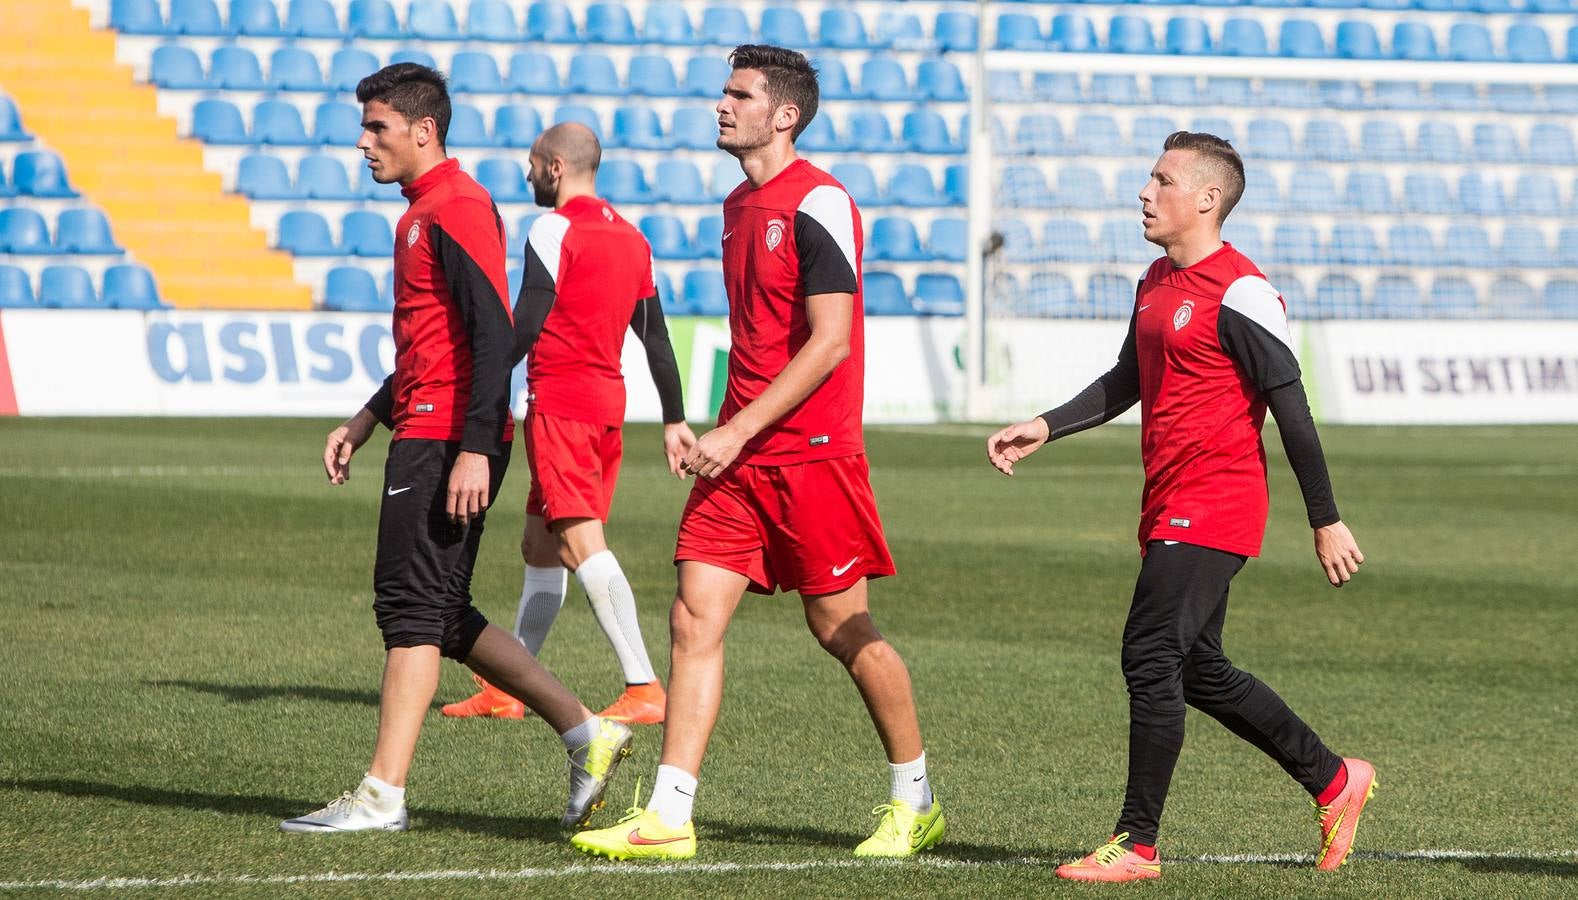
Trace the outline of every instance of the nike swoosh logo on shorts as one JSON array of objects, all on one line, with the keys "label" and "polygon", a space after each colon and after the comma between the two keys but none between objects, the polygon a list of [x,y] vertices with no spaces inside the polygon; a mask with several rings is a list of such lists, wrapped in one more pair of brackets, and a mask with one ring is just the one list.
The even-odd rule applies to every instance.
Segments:
[{"label": "nike swoosh logo on shorts", "polygon": [[832,570],[833,577],[839,577],[846,573],[860,558],[858,555],[843,566],[835,566]]},{"label": "nike swoosh logo on shorts", "polygon": [[386,489],[386,496],[394,496],[403,493],[412,489],[411,485],[406,487],[397,489],[391,487]]},{"label": "nike swoosh logo on shorts", "polygon": [[640,846],[657,846],[681,841],[685,839],[684,835],[671,838],[653,840],[643,837],[640,833],[640,829],[638,828],[631,831],[627,839],[630,844]]}]

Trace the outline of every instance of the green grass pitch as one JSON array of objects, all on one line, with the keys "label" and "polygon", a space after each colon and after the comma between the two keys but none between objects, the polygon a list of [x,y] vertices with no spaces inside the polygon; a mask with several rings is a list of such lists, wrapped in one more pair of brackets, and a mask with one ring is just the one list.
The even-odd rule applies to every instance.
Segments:
[{"label": "green grass pitch", "polygon": [[[370,610],[370,574],[385,434],[362,451],[349,486],[329,488],[318,461],[328,423],[272,420],[4,420],[0,435],[0,896],[47,894],[106,878],[102,892],[165,896],[885,896],[1090,895],[1112,887],[1058,884],[1050,868],[1106,839],[1121,801],[1127,721],[1117,644],[1138,561],[1133,535],[1140,481],[1136,431],[1115,425],[1054,444],[1006,480],[984,463],[984,427],[870,428],[875,489],[901,575],[873,584],[875,617],[912,669],[935,787],[950,819],[947,840],[922,862],[858,864],[849,855],[887,791],[881,751],[847,676],[807,635],[794,598],[747,598],[729,633],[727,694],[697,798],[701,846],[695,863],[671,868],[592,862],[573,851],[557,828],[566,777],[557,739],[540,723],[428,720],[410,785],[411,832],[324,839],[280,834],[277,820],[312,809],[358,781],[370,756],[381,648]],[[1231,658],[1275,686],[1338,752],[1373,759],[1381,780],[1350,865],[1333,877],[1310,870],[1317,835],[1306,797],[1270,761],[1194,712],[1162,829],[1163,880],[1135,890],[1148,896],[1534,897],[1578,892],[1578,835],[1573,768],[1578,690],[1578,428],[1336,428],[1323,432],[1340,506],[1370,562],[1345,590],[1327,587],[1314,560],[1297,490],[1271,434],[1273,510],[1265,552],[1236,578],[1226,637]],[[662,469],[657,429],[632,426],[609,538],[636,588],[650,649],[665,672],[674,531],[686,490]],[[481,609],[508,628],[520,586],[519,536],[527,477],[519,452],[490,520],[473,590]],[[543,658],[595,710],[620,689],[613,657],[574,585]],[[655,767],[660,730],[644,727],[597,823],[611,823]],[[439,702],[469,693],[464,670],[446,664]]]}]

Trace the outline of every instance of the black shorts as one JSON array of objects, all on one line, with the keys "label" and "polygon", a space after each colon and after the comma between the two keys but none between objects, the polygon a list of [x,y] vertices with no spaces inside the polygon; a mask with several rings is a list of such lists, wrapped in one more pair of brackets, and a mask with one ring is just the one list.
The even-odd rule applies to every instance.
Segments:
[{"label": "black shorts", "polygon": [[[391,443],[386,464],[374,578],[374,611],[387,648],[437,645],[444,656],[464,661],[488,621],[472,605],[469,587],[484,526],[485,512],[466,525],[451,522],[446,512],[447,488],[452,466],[459,452],[459,442],[406,438]],[[489,502],[497,498],[508,464],[508,453],[490,457]]]}]

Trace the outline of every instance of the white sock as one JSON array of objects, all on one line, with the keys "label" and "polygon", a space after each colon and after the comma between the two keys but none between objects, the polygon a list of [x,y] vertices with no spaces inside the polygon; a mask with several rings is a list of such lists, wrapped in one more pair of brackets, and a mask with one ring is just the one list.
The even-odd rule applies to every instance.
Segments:
[{"label": "white sock", "polygon": [[405,788],[391,785],[367,773],[357,792],[370,807],[379,813],[392,814],[398,811],[404,804]]},{"label": "white sock", "polygon": [[[601,719],[594,715],[584,722],[574,727],[560,735],[566,749],[574,759],[579,752],[584,758],[584,752],[586,748],[597,735],[601,727]],[[584,759],[577,759],[581,763]]]},{"label": "white sock", "polygon": [[655,813],[666,826],[677,829],[691,820],[695,794],[698,782],[697,778],[674,766],[659,765],[652,796],[646,809]]},{"label": "white sock", "polygon": [[538,655],[549,631],[562,607],[567,590],[568,571],[562,566],[538,567],[527,564],[525,568],[524,583],[513,632],[534,657]]},{"label": "white sock", "polygon": [[656,677],[645,649],[641,634],[632,590],[613,553],[606,550],[595,554],[583,561],[575,573],[587,595],[591,608],[615,652],[628,684],[643,684],[655,681]]},{"label": "white sock", "polygon": [[891,798],[903,801],[920,813],[930,812],[933,802],[933,796],[926,770],[924,751],[918,758],[908,763],[896,764],[889,763],[890,771]]}]

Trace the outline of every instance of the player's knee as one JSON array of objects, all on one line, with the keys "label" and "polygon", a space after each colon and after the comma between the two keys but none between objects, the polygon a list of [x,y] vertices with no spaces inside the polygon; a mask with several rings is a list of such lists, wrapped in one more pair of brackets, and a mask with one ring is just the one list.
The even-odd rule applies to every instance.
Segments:
[{"label": "player's knee", "polygon": [[574,573],[584,561],[572,546],[567,542],[561,540],[556,549],[556,562]]},{"label": "player's knee", "polygon": [[440,646],[441,654],[445,657],[463,662],[471,655],[472,649],[481,633],[487,626],[487,619],[477,610],[469,604],[463,607],[453,607],[445,610],[442,620],[443,631]]},{"label": "player's knee", "polygon": [[677,597],[671,609],[670,618],[671,641],[676,652],[699,652],[721,645],[726,622],[715,621],[710,617],[699,614],[682,597]]},{"label": "player's knee", "polygon": [[1121,667],[1131,694],[1138,692],[1153,692],[1165,689],[1169,686],[1178,687],[1181,678],[1182,660],[1170,654],[1158,653],[1152,649],[1124,646],[1121,659]]},{"label": "player's knee", "polygon": [[868,616],[858,616],[836,623],[810,622],[811,630],[823,649],[848,667],[852,667],[857,659],[864,653],[884,658],[891,657],[896,658],[896,654],[876,629]]}]

